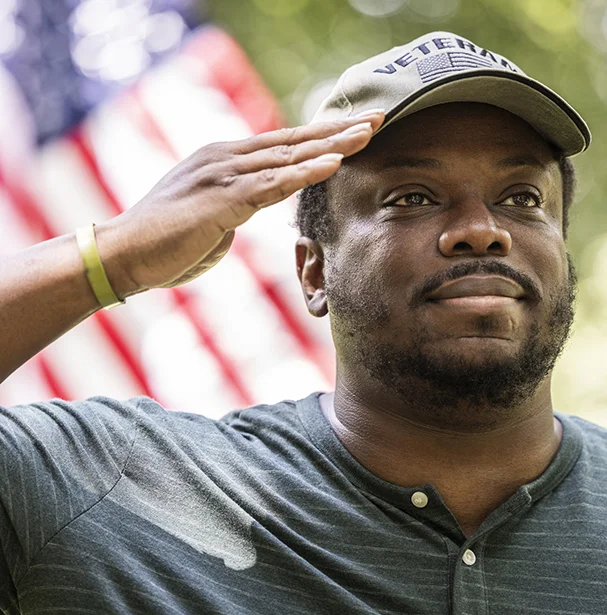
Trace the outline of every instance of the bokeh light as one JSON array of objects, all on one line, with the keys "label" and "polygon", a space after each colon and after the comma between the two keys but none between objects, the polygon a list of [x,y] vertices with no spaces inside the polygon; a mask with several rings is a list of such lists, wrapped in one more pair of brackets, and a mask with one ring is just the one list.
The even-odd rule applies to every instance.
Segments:
[{"label": "bokeh light", "polygon": [[153,54],[163,53],[175,47],[181,42],[186,26],[182,16],[175,11],[169,10],[155,13],[151,11],[150,0],[85,0],[71,13],[70,22],[74,35],[71,52],[74,63],[85,76],[103,81],[131,82],[153,63]]},{"label": "bokeh light", "polygon": [[440,20],[444,20],[449,18],[456,13],[459,7],[459,0],[407,0],[405,6],[409,18],[424,23],[431,23]]},{"label": "bokeh light", "polygon": [[349,0],[350,5],[362,14],[374,17],[383,17],[396,12],[405,4],[406,0]]},{"label": "bokeh light", "polygon": [[18,7],[18,0],[3,0],[0,3],[0,56],[9,54],[15,51],[23,41],[24,37],[23,30],[16,20],[16,16]]}]

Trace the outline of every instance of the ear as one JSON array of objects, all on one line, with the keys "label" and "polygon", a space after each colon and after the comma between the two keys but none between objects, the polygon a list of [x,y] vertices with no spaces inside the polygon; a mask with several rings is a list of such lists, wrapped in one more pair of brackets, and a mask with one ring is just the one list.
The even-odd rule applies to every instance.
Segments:
[{"label": "ear", "polygon": [[317,317],[324,317],[328,312],[327,301],[324,288],[324,254],[322,248],[318,242],[307,237],[300,237],[297,241],[295,246],[296,254],[296,258],[297,272],[309,313]]}]

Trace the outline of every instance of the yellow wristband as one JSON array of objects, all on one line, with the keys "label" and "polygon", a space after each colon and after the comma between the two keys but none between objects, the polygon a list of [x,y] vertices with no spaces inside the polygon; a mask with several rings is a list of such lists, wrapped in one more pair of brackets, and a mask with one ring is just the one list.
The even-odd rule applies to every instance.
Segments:
[{"label": "yellow wristband", "polygon": [[76,229],[76,237],[88,281],[100,305],[105,309],[110,309],[126,302],[118,298],[114,292],[110,284],[106,274],[98,252],[94,228],[95,224],[94,222],[90,226]]}]

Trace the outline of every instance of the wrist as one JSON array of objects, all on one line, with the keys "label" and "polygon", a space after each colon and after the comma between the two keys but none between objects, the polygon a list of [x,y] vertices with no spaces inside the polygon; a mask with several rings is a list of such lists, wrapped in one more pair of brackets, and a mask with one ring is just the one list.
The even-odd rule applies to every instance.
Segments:
[{"label": "wrist", "polygon": [[148,289],[140,287],[130,273],[132,269],[129,264],[133,253],[133,248],[125,234],[121,222],[120,215],[103,223],[94,225],[98,252],[109,282],[114,292],[119,299],[123,300]]}]

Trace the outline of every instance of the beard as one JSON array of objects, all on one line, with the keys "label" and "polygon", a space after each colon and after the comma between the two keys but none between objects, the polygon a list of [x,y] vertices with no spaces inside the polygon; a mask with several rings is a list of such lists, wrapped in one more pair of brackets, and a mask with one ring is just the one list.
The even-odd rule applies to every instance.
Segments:
[{"label": "beard", "polygon": [[[367,290],[362,292],[351,282],[328,269],[326,279],[326,290],[336,345],[348,356],[348,362],[353,358],[382,389],[411,408],[421,417],[440,426],[476,430],[491,429],[507,418],[518,417],[517,409],[534,394],[553,368],[569,337],[574,318],[577,283],[577,275],[571,256],[567,253],[568,277],[547,305],[543,322],[534,321],[520,349],[514,354],[498,354],[492,351],[484,361],[474,364],[454,352],[437,356],[423,351],[429,333],[420,327],[405,346],[390,342],[378,342],[377,333],[388,330],[392,319],[388,306],[382,301],[380,290],[364,286]],[[515,280],[538,302],[540,296],[532,281],[500,262],[458,264],[450,273],[449,278],[478,273],[503,275]],[[482,330],[484,321],[490,329],[490,316],[478,320]],[[433,285],[431,281],[418,290],[426,290]]]}]

